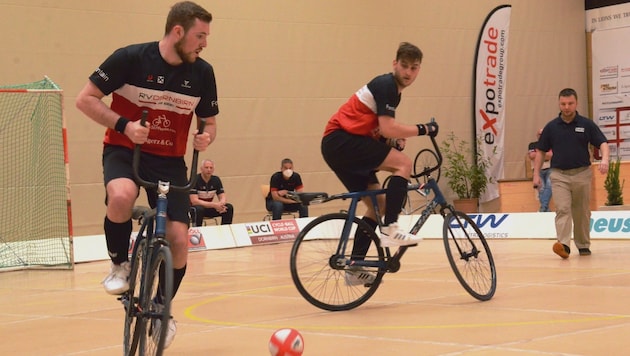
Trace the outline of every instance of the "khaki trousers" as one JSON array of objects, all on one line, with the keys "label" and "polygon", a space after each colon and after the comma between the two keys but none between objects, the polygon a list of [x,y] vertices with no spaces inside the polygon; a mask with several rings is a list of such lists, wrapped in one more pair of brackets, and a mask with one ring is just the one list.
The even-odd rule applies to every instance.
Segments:
[{"label": "khaki trousers", "polygon": [[591,215],[590,206],[590,199],[592,175],[592,170],[588,166],[567,170],[553,169],[550,176],[553,196],[556,210],[555,224],[558,242],[570,247],[572,229],[574,242],[578,249],[590,247],[590,219]]}]

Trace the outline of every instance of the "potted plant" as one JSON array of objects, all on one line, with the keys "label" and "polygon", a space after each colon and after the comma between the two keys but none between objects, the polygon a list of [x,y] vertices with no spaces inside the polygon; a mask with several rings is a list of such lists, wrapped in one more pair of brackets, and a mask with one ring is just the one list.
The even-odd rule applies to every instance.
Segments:
[{"label": "potted plant", "polygon": [[623,198],[622,193],[625,180],[620,183],[620,170],[621,160],[619,156],[617,156],[617,159],[613,162],[610,163],[609,167],[605,181],[604,186],[607,192],[607,199],[605,205],[610,206],[623,205]]},{"label": "potted plant", "polygon": [[[478,199],[486,190],[488,182],[492,182],[492,178],[487,176],[486,171],[491,163],[489,157],[485,157],[480,147],[480,140],[477,140],[477,149],[466,141],[458,138],[451,132],[443,142],[440,149],[442,153],[444,161],[442,172],[447,179],[447,184],[459,199],[454,201],[455,209],[467,212],[478,212]],[[462,207],[462,202],[470,207]]]}]

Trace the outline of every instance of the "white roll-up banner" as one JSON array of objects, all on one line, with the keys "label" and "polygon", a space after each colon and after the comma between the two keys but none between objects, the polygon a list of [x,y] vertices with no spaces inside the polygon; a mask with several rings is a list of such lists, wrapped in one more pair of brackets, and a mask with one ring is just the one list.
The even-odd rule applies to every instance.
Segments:
[{"label": "white roll-up banner", "polygon": [[492,10],[487,17],[481,30],[477,45],[477,54],[475,62],[474,95],[475,99],[474,110],[475,139],[483,156],[489,158],[490,164],[486,173],[491,179],[484,194],[480,198],[480,202],[487,202],[499,197],[498,180],[503,178],[504,172],[504,142],[506,98],[506,90],[509,26],[510,25],[511,5],[501,5]]}]

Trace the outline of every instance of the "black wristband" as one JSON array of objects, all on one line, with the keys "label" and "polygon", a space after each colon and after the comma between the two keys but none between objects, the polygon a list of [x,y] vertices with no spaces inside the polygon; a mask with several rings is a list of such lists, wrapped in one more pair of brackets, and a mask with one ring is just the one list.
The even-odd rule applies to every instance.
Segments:
[{"label": "black wristband", "polygon": [[120,117],[115,125],[115,131],[120,133],[123,134],[127,125],[127,124],[131,121],[123,117]]},{"label": "black wristband", "polygon": [[427,131],[425,125],[421,124],[416,124],[418,131],[418,136],[425,135],[426,135]]}]

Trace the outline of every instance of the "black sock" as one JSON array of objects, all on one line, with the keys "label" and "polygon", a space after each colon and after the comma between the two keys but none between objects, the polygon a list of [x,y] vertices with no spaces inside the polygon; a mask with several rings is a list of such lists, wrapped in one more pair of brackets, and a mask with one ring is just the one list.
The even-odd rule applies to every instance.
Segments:
[{"label": "black sock", "polygon": [[407,193],[408,180],[400,176],[391,176],[387,189],[386,198],[386,210],[384,220],[384,225],[386,226],[397,221],[404,202],[405,197]]},{"label": "black sock", "polygon": [[[363,229],[357,228],[355,234],[353,247],[352,252],[351,259],[356,260],[363,260],[369,249],[371,241],[369,237],[370,232]],[[367,217],[363,217],[362,220],[368,224],[372,229],[373,232],[379,224],[375,221]]]},{"label": "black sock", "polygon": [[129,240],[132,232],[132,223],[131,219],[126,222],[120,223],[115,223],[109,220],[106,215],[104,222],[104,229],[108,253],[113,263],[118,264],[128,261]]},{"label": "black sock", "polygon": [[[180,286],[184,276],[186,272],[187,264],[183,268],[179,269],[173,269],[173,285],[171,301],[174,298]],[[156,295],[155,299],[155,303],[162,304],[162,297],[163,295],[162,290],[163,290],[162,286],[164,279],[164,264],[161,264],[160,268],[159,289],[160,292]]]},{"label": "black sock", "polygon": [[186,264],[183,268],[179,269],[173,269],[173,298],[174,298],[181,284],[183,279],[186,272],[187,265]]}]

